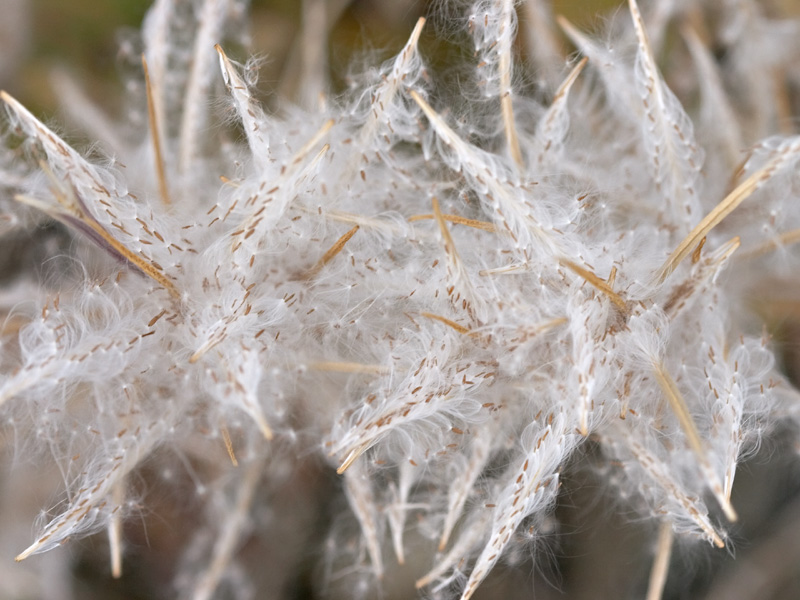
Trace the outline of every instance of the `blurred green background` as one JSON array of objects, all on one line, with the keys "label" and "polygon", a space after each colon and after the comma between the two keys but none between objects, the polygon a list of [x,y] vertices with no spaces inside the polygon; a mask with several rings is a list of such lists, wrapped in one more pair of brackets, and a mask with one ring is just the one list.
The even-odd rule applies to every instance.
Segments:
[{"label": "blurred green background", "polygon": [[[0,84],[39,114],[52,115],[60,105],[50,86],[50,74],[55,67],[66,67],[95,100],[107,108],[115,106],[122,91],[117,70],[118,35],[121,30],[139,28],[151,0],[0,0],[0,58],[11,56],[12,70],[0,71]],[[417,18],[445,5],[447,0],[352,0],[335,25],[331,39],[331,62],[334,68],[344,65],[361,48],[396,50],[402,45]],[[289,48],[299,29],[302,0],[251,0],[251,20],[252,52],[267,57],[261,79],[266,88],[279,79]],[[603,16],[625,5],[627,0],[552,0],[553,14],[561,14],[586,31],[596,29],[602,24]],[[800,17],[800,0],[762,0],[765,7],[779,8],[781,13]],[[457,0],[456,4],[469,5],[468,0]],[[327,0],[333,4],[347,0]]]},{"label": "blurred green background", "polygon": [[[120,30],[138,28],[151,2],[147,0],[0,0],[0,6],[18,4],[27,19],[29,32],[14,32],[25,39],[25,50],[10,76],[2,84],[36,112],[47,117],[54,114],[59,104],[50,84],[50,74],[55,67],[66,67],[93,99],[112,111],[122,91],[118,74],[117,50]],[[331,61],[335,69],[361,48],[383,48],[390,50],[401,47],[417,18],[442,4],[442,0],[353,0],[337,22],[331,39]],[[251,0],[251,34],[253,41],[252,51],[267,58],[261,80],[267,87],[279,78],[290,45],[300,27],[301,0]],[[576,24],[588,29],[596,27],[600,21],[599,15],[622,5],[625,0],[554,0],[554,13],[563,15]],[[14,27],[27,27],[22,22]]]}]

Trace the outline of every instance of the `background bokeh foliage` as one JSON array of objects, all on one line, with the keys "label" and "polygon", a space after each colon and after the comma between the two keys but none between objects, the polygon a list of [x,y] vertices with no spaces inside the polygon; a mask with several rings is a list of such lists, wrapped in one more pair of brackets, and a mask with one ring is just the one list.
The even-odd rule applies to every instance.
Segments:
[{"label": "background bokeh foliage", "polygon": [[[8,83],[9,91],[38,113],[48,116],[54,114],[60,104],[49,81],[53,67],[66,67],[82,84],[93,99],[112,112],[122,92],[118,75],[118,38],[121,30],[138,29],[151,2],[147,0],[108,0],[101,2],[90,0],[28,0],[31,29],[28,54],[15,79]],[[331,63],[334,70],[341,69],[364,48],[385,50],[386,58],[401,47],[418,17],[436,9],[441,0],[353,0],[335,26],[331,40]],[[289,46],[300,27],[301,2],[297,0],[251,0],[251,23],[252,51],[266,57],[262,79],[265,87],[279,78]],[[554,13],[563,15],[577,25],[591,29],[600,22],[600,15],[623,5],[622,0],[554,0]]]}]

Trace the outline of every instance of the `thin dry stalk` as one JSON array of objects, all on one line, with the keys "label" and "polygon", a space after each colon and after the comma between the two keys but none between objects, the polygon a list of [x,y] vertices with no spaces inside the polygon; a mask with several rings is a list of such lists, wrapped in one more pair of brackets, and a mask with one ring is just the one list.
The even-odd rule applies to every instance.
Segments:
[{"label": "thin dry stalk", "polygon": [[[517,133],[513,109],[511,81],[512,75],[512,42],[502,44],[499,59],[500,90],[501,106],[505,134],[510,154],[514,162],[520,169],[524,169],[524,163]],[[512,27],[512,19],[515,11],[513,0],[498,0],[502,2],[503,30]]]},{"label": "thin dry stalk", "polygon": [[470,334],[470,330],[467,328],[443,316],[427,312],[422,312],[421,316],[431,319],[436,320],[450,327],[458,332],[466,335]]},{"label": "thin dry stalk", "polygon": [[246,473],[240,483],[235,505],[225,521],[222,529],[214,545],[212,561],[203,572],[192,596],[193,600],[207,600],[212,597],[232,559],[250,517],[250,511],[254,496],[264,468],[264,460],[256,460],[248,466]]},{"label": "thin dry stalk", "polygon": [[235,454],[231,438],[230,433],[226,425],[222,424],[220,428],[227,454],[231,460],[232,466],[237,467],[238,465],[238,461]]},{"label": "thin dry stalk", "polygon": [[[497,229],[495,225],[489,222],[471,219],[452,214],[441,214],[442,218],[446,221],[456,224],[464,225],[470,227],[490,232],[497,232]],[[420,214],[418,215],[414,215],[408,218],[408,222],[413,222],[423,220],[435,219],[437,217],[433,214]]]},{"label": "thin dry stalk", "polygon": [[673,528],[671,523],[667,521],[663,521],[660,526],[657,546],[655,558],[650,575],[647,595],[645,600],[661,600],[662,598],[667,578],[674,534]]},{"label": "thin dry stalk", "polygon": [[678,420],[690,447],[699,462],[701,469],[707,477],[709,486],[729,521],[734,522],[739,519],[729,499],[724,493],[721,485],[709,462],[704,444],[684,398],[672,377],[661,362],[654,361],[653,366],[656,379],[669,403],[672,410]]},{"label": "thin dry stalk", "polygon": [[322,361],[324,362],[314,362],[309,365],[310,368],[318,371],[347,373],[358,374],[385,375],[391,372],[391,368],[381,365],[374,365],[351,362]]},{"label": "thin dry stalk", "polygon": [[123,479],[114,484],[112,491],[112,501],[115,506],[108,528],[109,543],[112,578],[119,579],[122,575],[122,508],[125,498],[125,483]]},{"label": "thin dry stalk", "polygon": [[315,266],[310,269],[306,275],[308,279],[315,277],[334,257],[342,251],[344,247],[360,228],[357,224],[342,236],[328,249]]},{"label": "thin dry stalk", "polygon": [[619,309],[625,313],[629,311],[627,304],[617,293],[613,291],[607,281],[602,279],[587,269],[568,259],[562,258],[559,262],[581,277],[597,289],[606,295]]},{"label": "thin dry stalk", "polygon": [[658,284],[663,283],[678,266],[682,260],[688,256],[704,237],[725,218],[767,181],[792,157],[800,151],[800,143],[794,142],[781,148],[769,162],[749,177],[722,200],[679,244],[656,274],[656,280]]},{"label": "thin dry stalk", "polygon": [[141,57],[144,73],[148,111],[148,115],[150,123],[151,140],[154,152],[154,158],[157,176],[160,195],[163,203],[167,205],[171,203],[165,170],[164,159],[162,151],[161,134],[154,96],[147,62],[144,53]]}]

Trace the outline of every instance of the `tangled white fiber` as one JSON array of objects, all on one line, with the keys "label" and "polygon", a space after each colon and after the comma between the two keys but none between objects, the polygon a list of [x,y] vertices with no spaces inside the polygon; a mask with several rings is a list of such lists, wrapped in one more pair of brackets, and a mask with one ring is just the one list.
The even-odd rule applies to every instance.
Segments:
[{"label": "tangled white fiber", "polygon": [[[129,86],[130,122],[117,125],[70,86],[68,110],[87,127],[95,147],[80,153],[5,91],[6,148],[0,156],[0,236],[47,226],[69,232],[59,273],[25,273],[4,286],[1,297],[0,416],[9,471],[1,484],[9,490],[42,486],[35,504],[44,508],[33,532],[15,522],[0,545],[19,561],[88,534],[107,530],[113,576],[123,573],[127,521],[139,519],[150,497],[180,488],[196,519],[174,585],[183,598],[282,597],[258,590],[258,577],[242,557],[246,542],[292,514],[269,500],[309,460],[324,464],[342,505],[321,536],[330,541],[314,559],[320,581],[353,581],[349,595],[470,599],[499,562],[553,533],[554,511],[568,466],[591,453],[619,510],[647,520],[660,535],[647,598],[662,597],[673,536],[733,548],[728,534],[739,516],[732,497],[738,466],[778,424],[791,429],[800,416],[798,394],[779,368],[761,308],[781,296],[800,266],[799,136],[793,136],[788,88],[800,84],[798,23],[769,20],[754,0],[665,1],[619,10],[601,41],[553,14],[545,0],[482,0],[447,8],[463,36],[458,88],[423,50],[437,28],[421,18],[396,58],[352,76],[339,92],[329,84],[323,29],[304,38],[296,99],[266,110],[254,85],[254,65],[235,63],[235,32],[247,9],[243,0],[156,0],[141,29],[142,67]],[[323,2],[306,1],[306,26],[326,10]],[[414,571],[398,585],[395,561]],[[565,56],[566,39],[578,50]]]}]

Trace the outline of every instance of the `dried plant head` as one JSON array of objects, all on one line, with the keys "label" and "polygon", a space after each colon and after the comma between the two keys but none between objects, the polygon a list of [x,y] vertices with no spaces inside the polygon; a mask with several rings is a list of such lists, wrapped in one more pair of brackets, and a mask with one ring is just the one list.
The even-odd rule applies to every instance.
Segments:
[{"label": "dried plant head", "polygon": [[[470,599],[498,567],[555,537],[556,511],[572,481],[601,481],[621,513],[634,514],[653,536],[630,590],[648,580],[648,600],[661,598],[669,581],[670,554],[698,539],[717,549],[733,547],[741,511],[735,491],[738,467],[776,427],[798,430],[798,394],[782,370],[753,298],[765,305],[783,300],[765,281],[792,286],[800,227],[796,177],[800,140],[787,121],[795,95],[797,43],[777,52],[767,32],[784,37],[796,24],[767,20],[750,0],[731,4],[725,24],[714,26],[715,2],[629,4],[612,19],[605,41],[576,27],[541,0],[486,0],[439,3],[433,19],[409,22],[406,42],[396,56],[353,77],[344,91],[333,89],[327,41],[346,3],[305,0],[290,72],[276,87],[272,106],[257,87],[258,60],[240,60],[245,3],[240,0],[155,0],[138,41],[127,124],[115,122],[62,76],[58,79],[73,115],[113,160],[80,153],[8,92],[2,92],[8,147],[0,153],[0,244],[45,222],[59,222],[76,246],[75,267],[47,285],[25,271],[3,285],[0,303],[0,413],[6,454],[30,457],[3,476],[9,506],[23,498],[32,469],[57,473],[47,491],[54,498],[28,539],[16,529],[0,539],[22,561],[99,530],[107,534],[111,576],[123,577],[129,543],[126,526],[150,500],[141,489],[171,490],[199,512],[175,580],[182,596],[201,599],[258,592],[266,577],[252,567],[248,546],[262,549],[276,573],[319,559],[321,573],[308,585],[321,595],[330,583],[343,580],[350,596],[386,594],[401,565],[412,575],[398,583],[399,595]],[[445,68],[423,40],[432,20],[457,31]],[[742,82],[763,86],[767,66],[775,81],[739,97]],[[556,23],[578,51],[569,62]]]}]

